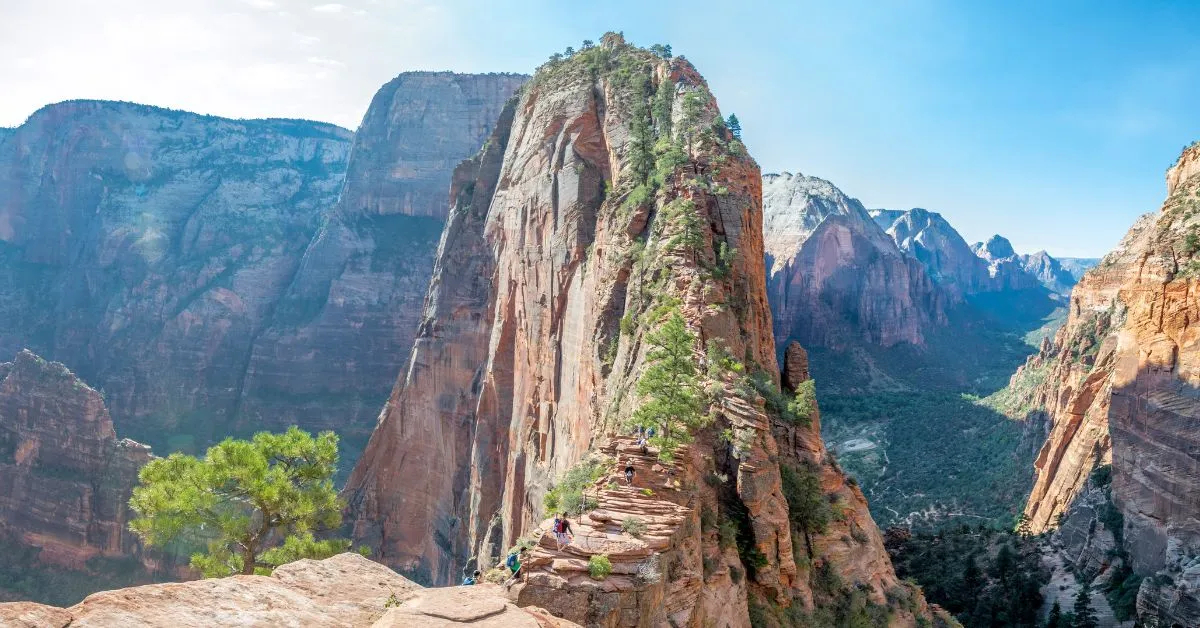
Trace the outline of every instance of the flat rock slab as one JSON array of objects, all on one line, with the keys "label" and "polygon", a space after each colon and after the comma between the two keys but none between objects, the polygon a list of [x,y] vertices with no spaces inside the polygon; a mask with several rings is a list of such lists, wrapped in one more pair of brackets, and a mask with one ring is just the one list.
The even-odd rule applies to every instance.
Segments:
[{"label": "flat rock slab", "polygon": [[64,609],[30,602],[0,603],[0,626],[7,628],[64,628],[70,624],[73,618],[69,612]]},{"label": "flat rock slab", "polygon": [[558,618],[539,608],[519,608],[508,600],[502,587],[490,584],[469,586],[423,589],[398,607],[392,608],[374,624],[371,628],[411,628],[415,626],[434,628],[465,626],[476,628],[578,628],[577,624]]}]

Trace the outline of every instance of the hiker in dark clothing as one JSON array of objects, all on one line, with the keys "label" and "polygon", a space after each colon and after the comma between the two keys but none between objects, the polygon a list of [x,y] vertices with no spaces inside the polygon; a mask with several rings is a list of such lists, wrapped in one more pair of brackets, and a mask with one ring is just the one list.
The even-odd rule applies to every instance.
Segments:
[{"label": "hiker in dark clothing", "polygon": [[632,462],[628,462],[624,470],[625,477],[628,485],[632,484],[635,471]]},{"label": "hiker in dark clothing", "polygon": [[557,544],[557,550],[560,551],[565,547],[569,545],[573,539],[573,533],[566,512],[562,512],[560,516],[555,518],[553,525],[553,530]]}]

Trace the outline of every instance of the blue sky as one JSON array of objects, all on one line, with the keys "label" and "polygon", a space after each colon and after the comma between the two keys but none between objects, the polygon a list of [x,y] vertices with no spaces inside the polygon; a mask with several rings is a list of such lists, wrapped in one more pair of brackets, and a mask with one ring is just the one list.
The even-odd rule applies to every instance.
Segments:
[{"label": "blue sky", "polygon": [[284,116],[315,118],[354,127],[378,85],[403,70],[530,71],[551,53],[615,29],[637,44],[669,43],[705,73],[724,111],[739,114],[747,144],[765,171],[791,170],[827,178],[871,207],[923,207],[942,212],[971,241],[1001,232],[1022,252],[1044,249],[1061,256],[1098,256],[1113,247],[1137,215],[1157,209],[1164,194],[1163,174],[1182,146],[1200,137],[1200,3],[1036,2],[639,2],[612,0],[603,3],[398,0],[238,0],[182,1],[0,0],[7,19],[0,21],[0,125],[16,125],[41,104],[69,98],[117,98],[237,117]]}]

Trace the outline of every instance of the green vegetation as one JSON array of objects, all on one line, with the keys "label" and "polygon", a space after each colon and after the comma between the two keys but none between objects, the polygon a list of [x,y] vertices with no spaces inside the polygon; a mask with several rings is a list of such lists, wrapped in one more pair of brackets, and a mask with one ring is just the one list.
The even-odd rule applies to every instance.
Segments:
[{"label": "green vegetation", "polygon": [[1041,567],[1037,537],[1022,537],[1008,530],[998,530],[983,526],[969,527],[965,525],[935,533],[910,533],[904,528],[890,528],[885,533],[885,542],[899,577],[914,579],[921,584],[928,601],[939,604],[955,615],[966,628],[1017,626],[1037,627],[1037,612],[1042,602],[1040,588],[1049,578],[1049,573]]},{"label": "green vegetation", "polygon": [[577,515],[596,508],[596,501],[585,493],[607,473],[608,465],[605,461],[597,459],[589,459],[581,462],[567,471],[551,488],[546,494],[544,502],[547,515],[553,515],[562,512],[572,513]]},{"label": "green vegetation", "polygon": [[626,533],[636,538],[639,538],[646,533],[647,527],[646,523],[641,519],[635,517],[629,516],[622,521],[622,530]]},{"label": "green vegetation", "polygon": [[645,340],[649,347],[646,358],[649,364],[636,384],[636,392],[643,400],[631,418],[631,427],[654,428],[655,434],[649,440],[650,444],[659,450],[660,459],[671,460],[678,446],[689,443],[692,438],[692,431],[706,426],[712,420],[704,411],[704,400],[694,354],[696,335],[688,329],[685,321],[677,309],[672,308],[658,328],[646,335]]},{"label": "green vegetation", "polygon": [[889,392],[858,396],[822,394],[822,436],[848,474],[856,477],[868,498],[873,517],[882,525],[905,522],[915,526],[933,527],[954,523],[956,516],[982,517],[1006,528],[1012,525],[1028,491],[1033,460],[1039,443],[1024,433],[1023,426],[971,398],[948,392]]},{"label": "green vegetation", "polygon": [[612,565],[608,556],[604,554],[590,556],[588,567],[591,578],[598,580],[603,580],[612,574]]},{"label": "green vegetation", "polygon": [[1099,624],[1096,614],[1090,603],[1090,586],[1085,582],[1078,590],[1073,607],[1072,628],[1098,628]]},{"label": "green vegetation", "polygon": [[819,478],[816,471],[806,466],[796,468],[782,463],[780,468],[783,492],[788,505],[789,517],[793,530],[804,538],[808,560],[813,558],[812,535],[824,533],[832,516],[832,511],[828,500],[822,491]]},{"label": "green vegetation", "polygon": [[228,439],[210,448],[202,459],[179,453],[151,461],[139,473],[140,486],[134,488],[130,506],[137,516],[129,525],[150,547],[181,541],[206,545],[207,551],[193,553],[190,564],[208,578],[236,574],[269,574],[276,566],[302,558],[323,558],[347,550],[350,544],[342,539],[314,540],[313,530],[335,529],[341,524],[340,505],[331,480],[337,466],[337,435],[327,431],[315,438],[294,426],[283,434],[257,433],[251,441]]}]

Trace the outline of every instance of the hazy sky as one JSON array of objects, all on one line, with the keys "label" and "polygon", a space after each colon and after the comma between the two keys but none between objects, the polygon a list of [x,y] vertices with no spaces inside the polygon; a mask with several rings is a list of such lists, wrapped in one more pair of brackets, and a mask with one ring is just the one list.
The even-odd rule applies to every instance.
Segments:
[{"label": "hazy sky", "polygon": [[870,207],[924,207],[944,213],[969,241],[1004,233],[1021,252],[1044,248],[1057,255],[1098,256],[1112,247],[1137,215],[1157,209],[1164,194],[1163,173],[1183,145],[1200,137],[1200,2],[966,2],[949,0],[802,2],[608,0],[604,2],[376,0],[0,0],[0,126],[16,126],[43,104],[74,98],[120,99],[234,117],[304,117],[355,128],[376,88],[399,72],[414,69],[530,72],[551,53],[615,29],[637,44],[669,43],[705,73],[723,110],[742,119],[746,143],[765,171],[786,170],[825,177]]}]

